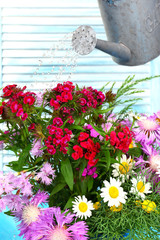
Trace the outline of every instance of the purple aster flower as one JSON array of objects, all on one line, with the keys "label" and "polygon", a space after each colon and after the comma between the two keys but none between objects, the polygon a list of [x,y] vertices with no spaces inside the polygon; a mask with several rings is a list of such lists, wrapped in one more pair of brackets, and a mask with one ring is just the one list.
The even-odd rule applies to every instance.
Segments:
[{"label": "purple aster flower", "polygon": [[158,151],[155,149],[154,149],[152,145],[147,144],[143,144],[143,147],[141,148],[148,156],[148,160],[144,162],[148,163],[149,166],[147,167],[149,171],[154,172],[152,173],[159,175],[160,177],[160,151]]},{"label": "purple aster flower", "polygon": [[39,220],[33,223],[31,228],[30,229],[30,236],[31,236],[30,240],[34,240],[38,239],[45,240],[87,240],[88,238],[87,234],[88,228],[85,222],[83,221],[75,222],[75,214],[68,213],[68,210],[62,213],[61,212],[60,208],[53,208],[55,207],[48,209],[49,210],[43,213],[45,214],[40,215]]},{"label": "purple aster flower", "polygon": [[153,182],[153,185],[156,186],[157,191],[160,192],[160,184],[159,186],[160,180],[160,151],[157,150],[152,147],[154,146],[144,143],[142,149],[147,156],[147,160],[144,159],[143,156],[141,156],[138,158],[136,160],[135,166],[139,168],[141,168],[142,173],[146,176],[146,178]]},{"label": "purple aster flower", "polygon": [[154,141],[159,144],[160,142],[160,126],[157,122],[153,116],[149,116],[151,117],[146,117],[146,118],[137,122],[138,126],[139,127],[134,129],[135,137],[136,141],[141,142],[139,143],[147,142],[145,143],[151,142],[153,143]]},{"label": "purple aster flower", "polygon": [[[41,168],[39,173],[37,174],[37,178],[40,179],[41,179],[42,183],[46,184],[47,185],[51,184],[52,181],[55,177],[55,170],[53,169],[52,168],[51,164],[47,163],[45,163],[42,168]],[[51,175],[52,179],[48,177],[50,177]]]},{"label": "purple aster flower", "polygon": [[36,194],[35,196],[30,199],[26,200],[24,205],[23,206],[20,211],[14,211],[15,216],[18,221],[20,221],[20,223],[18,226],[20,232],[19,236],[23,236],[24,235],[26,240],[31,240],[30,231],[30,229],[33,223],[37,221],[42,213],[48,209],[46,208],[40,208],[39,205],[46,202],[49,196],[48,195],[48,194],[39,190]]},{"label": "purple aster flower", "polygon": [[42,146],[41,141],[41,139],[35,139],[33,142],[31,152],[32,155],[38,157],[42,156],[43,152],[43,150],[39,150],[44,146]]}]

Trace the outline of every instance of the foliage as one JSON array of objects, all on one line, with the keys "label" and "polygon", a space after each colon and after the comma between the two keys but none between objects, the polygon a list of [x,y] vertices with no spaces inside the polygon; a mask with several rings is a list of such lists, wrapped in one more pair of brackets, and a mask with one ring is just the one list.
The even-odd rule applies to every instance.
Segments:
[{"label": "foliage", "polygon": [[[12,151],[18,159],[7,164],[11,169],[18,173],[18,177],[11,179],[10,175],[2,176],[0,180],[9,179],[7,186],[1,188],[1,198],[0,207],[2,211],[8,204],[9,195],[16,191],[16,196],[20,197],[22,204],[21,211],[26,203],[23,198],[25,195],[29,199],[40,190],[49,194],[49,208],[60,207],[64,212],[65,208],[81,217],[75,209],[78,206],[89,227],[89,234],[94,238],[100,235],[103,240],[106,236],[110,239],[118,239],[129,230],[131,238],[134,231],[143,240],[146,234],[152,239],[154,233],[151,229],[158,231],[159,213],[159,164],[149,159],[158,155],[160,119],[159,114],[150,118],[140,115],[140,120],[144,117],[146,121],[153,121],[155,129],[145,129],[145,126],[138,125],[138,116],[128,112],[139,98],[127,98],[142,91],[136,89],[139,83],[151,79],[134,80],[134,77],[128,77],[115,93],[113,84],[109,90],[105,91],[105,86],[99,91],[90,87],[79,87],[70,82],[59,83],[54,89],[47,89],[42,93],[37,93],[26,91],[26,87],[21,88],[16,85],[9,85],[3,88],[2,103],[0,107],[1,122],[6,128],[0,130],[0,142],[4,149]],[[143,202],[147,194],[153,208],[151,211],[147,212]],[[114,190],[122,193],[121,200],[115,201],[115,192],[110,193],[113,184],[108,185],[115,181]],[[138,193],[134,191],[134,184],[133,180],[142,185]],[[106,192],[113,196],[111,206],[104,196]],[[18,211],[15,206],[9,206],[12,213]],[[78,200],[89,208],[85,212]],[[116,114],[115,110],[117,106],[122,106],[121,111]],[[97,201],[100,205],[93,211],[93,205]],[[27,226],[24,235],[32,229]],[[117,211],[118,204],[124,205],[121,209]],[[142,192],[144,187],[149,190]],[[143,231],[138,226],[143,225]],[[144,135],[140,134],[144,129]]]}]

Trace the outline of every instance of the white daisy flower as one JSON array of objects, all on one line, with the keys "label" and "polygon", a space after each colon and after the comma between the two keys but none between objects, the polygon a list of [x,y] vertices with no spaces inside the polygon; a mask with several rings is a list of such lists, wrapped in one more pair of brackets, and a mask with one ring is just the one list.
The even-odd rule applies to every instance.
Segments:
[{"label": "white daisy flower", "polygon": [[115,205],[115,207],[118,207],[121,203],[125,204],[127,197],[127,193],[123,191],[123,188],[121,187],[121,183],[120,181],[113,178],[110,178],[110,184],[109,182],[105,180],[103,183],[104,183],[105,187],[101,189],[102,193],[100,194],[104,201],[104,202],[108,202],[108,206],[111,207]]},{"label": "white daisy flower", "polygon": [[[131,174],[131,173],[135,172],[132,170],[134,166],[134,161],[130,158],[132,157],[127,158],[126,155],[123,154],[120,160],[120,163],[115,163],[111,165],[114,168],[112,172],[113,177],[119,177],[122,181],[123,183],[126,177],[128,179]],[[118,157],[117,160],[118,162]]]},{"label": "white daisy flower", "polygon": [[134,178],[131,180],[132,184],[132,186],[130,192],[136,195],[138,196],[136,197],[140,196],[143,200],[145,198],[145,194],[147,194],[153,192],[149,190],[151,187],[151,185],[148,181],[146,184],[146,179],[143,177],[137,177],[139,178]]},{"label": "white daisy flower", "polygon": [[82,196],[77,196],[79,197],[75,197],[75,201],[71,202],[73,203],[73,208],[72,208],[74,213],[76,213],[76,216],[82,219],[84,217],[86,219],[92,215],[92,212],[90,211],[94,210],[93,204],[90,200],[89,202],[85,196],[80,197]]}]

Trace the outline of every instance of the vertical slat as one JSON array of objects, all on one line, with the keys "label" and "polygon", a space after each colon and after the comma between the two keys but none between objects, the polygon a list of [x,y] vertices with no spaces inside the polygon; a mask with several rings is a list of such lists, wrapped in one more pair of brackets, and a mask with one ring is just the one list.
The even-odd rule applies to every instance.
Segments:
[{"label": "vertical slat", "polygon": [[[160,77],[158,78],[156,78],[152,80],[151,89],[151,112],[154,113],[158,111],[159,109],[160,111]],[[160,57],[157,58],[151,62],[151,74],[152,76],[156,76],[160,75]]]}]

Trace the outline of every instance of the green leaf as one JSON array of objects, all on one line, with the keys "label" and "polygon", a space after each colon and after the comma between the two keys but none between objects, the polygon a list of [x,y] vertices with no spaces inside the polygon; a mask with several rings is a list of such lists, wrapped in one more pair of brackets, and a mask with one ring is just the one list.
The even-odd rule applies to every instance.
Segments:
[{"label": "green leaf", "polygon": [[25,167],[22,167],[26,165],[26,161],[28,160],[30,153],[29,153],[31,148],[31,144],[28,144],[22,151],[19,155],[19,159],[17,161],[13,161],[8,164],[7,166],[8,166],[15,171],[19,172],[25,169],[23,168]]},{"label": "green leaf", "polygon": [[70,197],[67,202],[64,208],[65,209],[71,208],[72,206],[72,201],[74,201],[74,198],[72,197]]},{"label": "green leaf", "polygon": [[65,187],[66,183],[60,183],[56,185],[53,189],[50,195],[51,196],[63,189]]},{"label": "green leaf", "polygon": [[108,112],[114,109],[114,107],[109,108],[100,110],[97,110],[98,115],[99,114],[103,114]]},{"label": "green leaf", "polygon": [[71,130],[75,130],[74,129],[83,131],[84,133],[85,129],[83,127],[75,125],[72,124],[70,127]]},{"label": "green leaf", "polygon": [[81,180],[80,187],[81,185],[81,191],[82,195],[86,195],[87,191],[87,181],[85,178],[82,182]]},{"label": "green leaf", "polygon": [[82,174],[86,166],[86,162],[84,160],[81,164],[81,166],[79,172],[79,178],[83,177],[82,176]]},{"label": "green leaf", "polygon": [[19,156],[18,163],[19,167],[19,171],[23,170],[23,166],[25,165],[26,160],[29,156],[29,153],[31,148],[31,144],[28,144],[23,150],[20,154]]},{"label": "green leaf", "polygon": [[69,159],[65,159],[67,160],[63,160],[61,163],[61,172],[65,180],[71,191],[73,191],[73,172],[71,164]]},{"label": "green leaf", "polygon": [[91,176],[88,180],[87,184],[88,188],[89,193],[90,192],[93,186],[93,178]]}]

